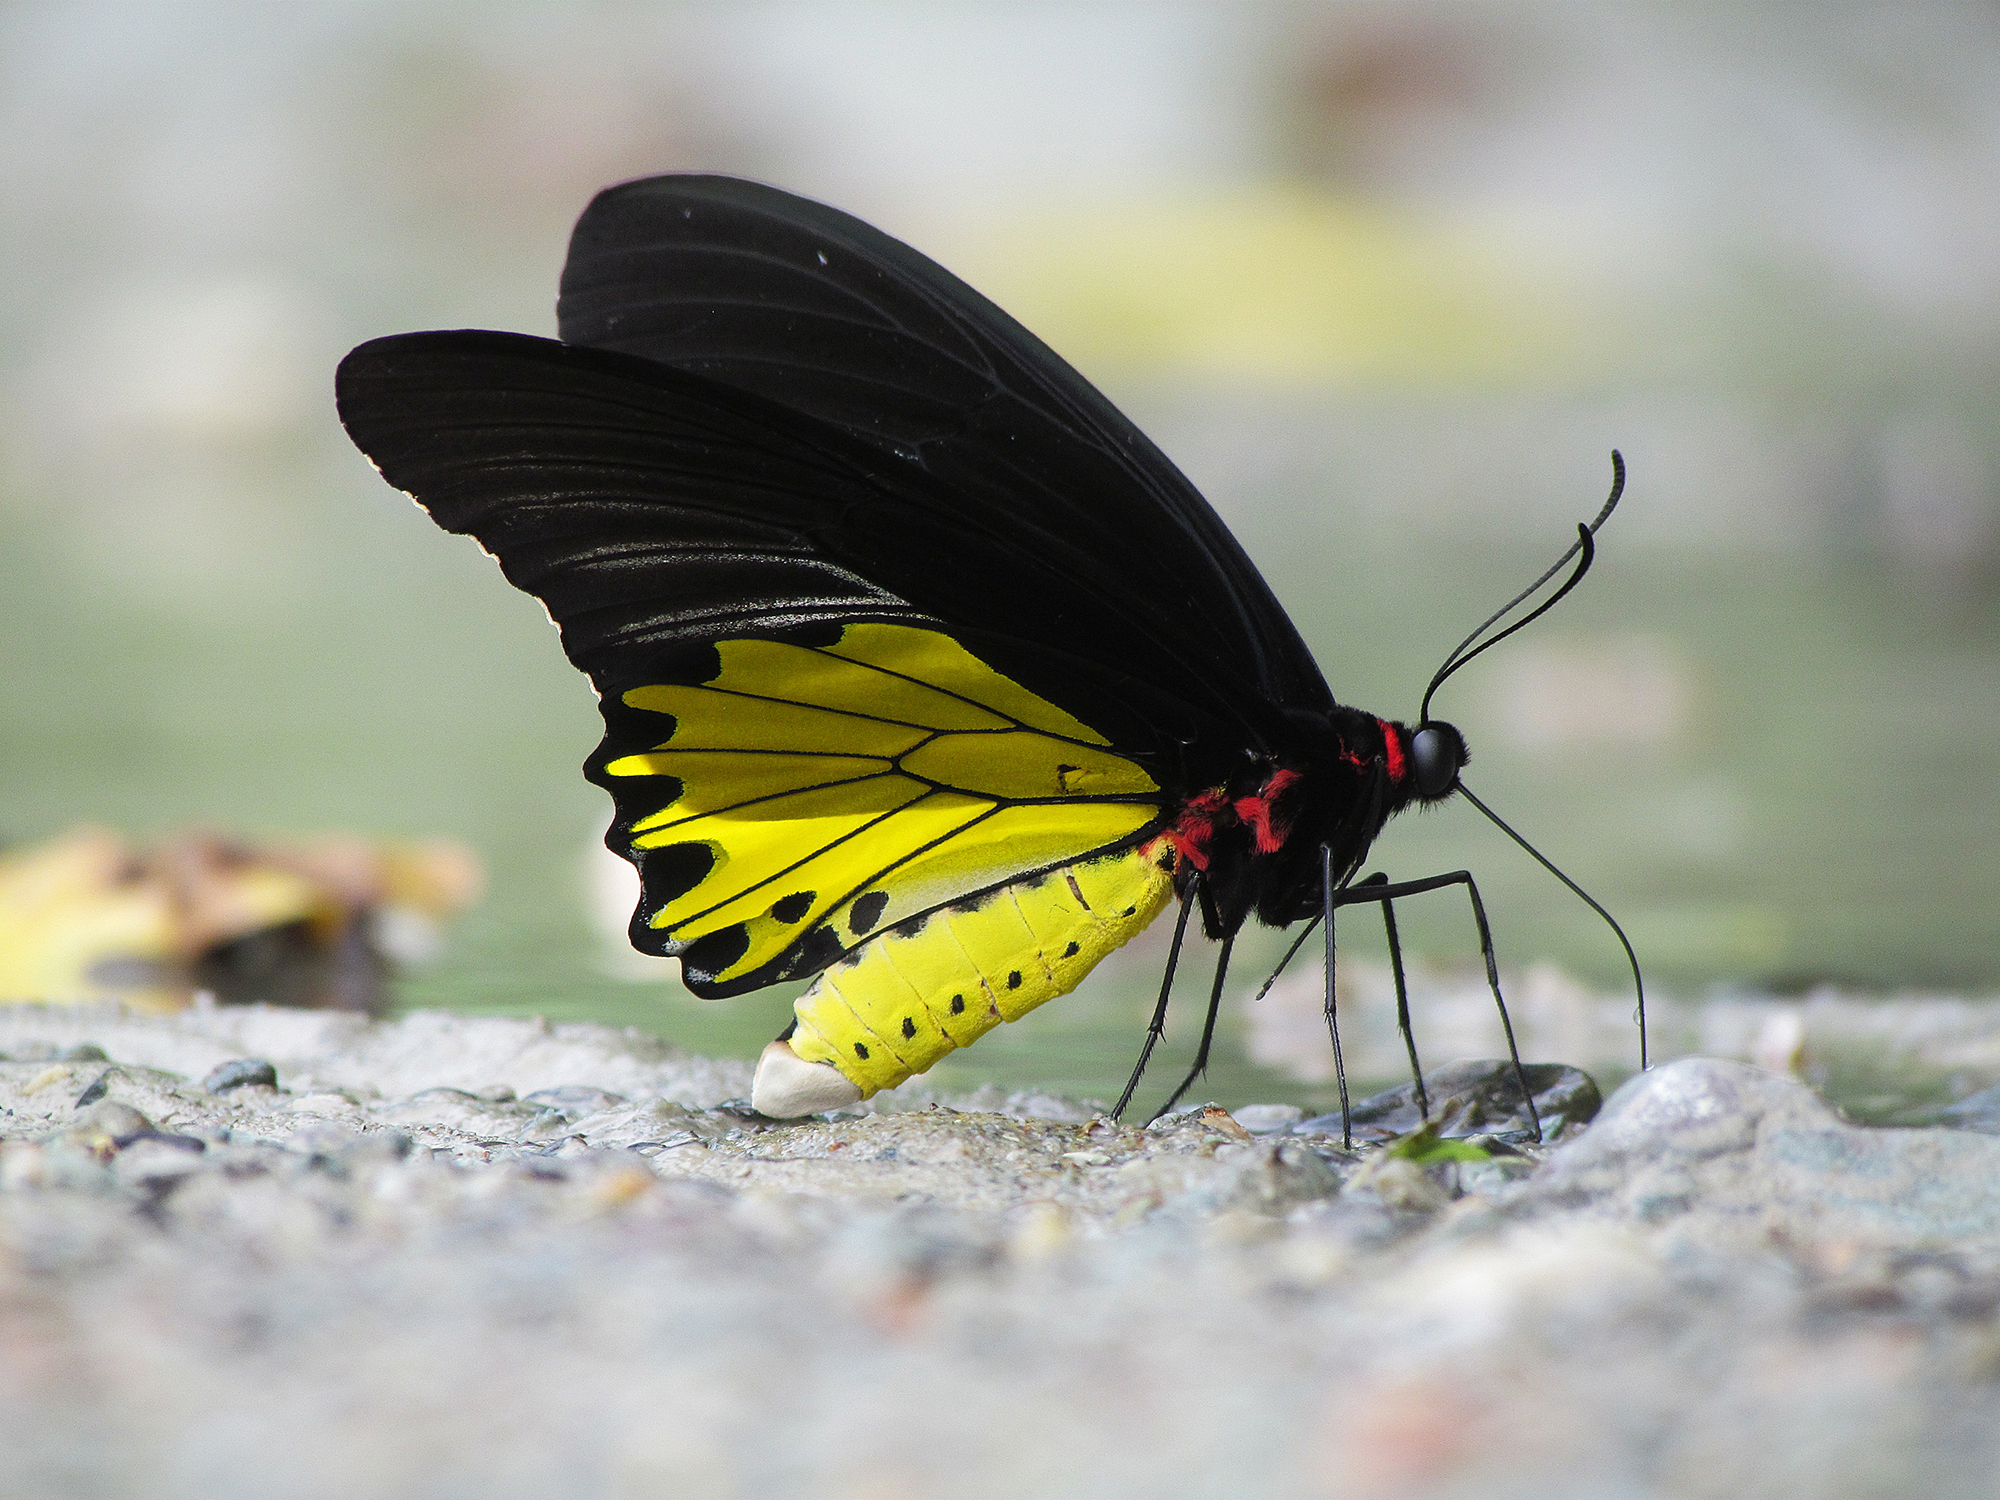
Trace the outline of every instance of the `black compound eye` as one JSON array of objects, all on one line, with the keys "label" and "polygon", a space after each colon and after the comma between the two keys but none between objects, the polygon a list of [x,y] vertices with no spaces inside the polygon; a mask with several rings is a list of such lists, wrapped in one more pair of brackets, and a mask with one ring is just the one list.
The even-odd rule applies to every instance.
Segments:
[{"label": "black compound eye", "polygon": [[1452,788],[1467,758],[1462,737],[1449,724],[1434,724],[1420,729],[1413,735],[1411,749],[1418,795],[1427,800],[1442,797]]}]

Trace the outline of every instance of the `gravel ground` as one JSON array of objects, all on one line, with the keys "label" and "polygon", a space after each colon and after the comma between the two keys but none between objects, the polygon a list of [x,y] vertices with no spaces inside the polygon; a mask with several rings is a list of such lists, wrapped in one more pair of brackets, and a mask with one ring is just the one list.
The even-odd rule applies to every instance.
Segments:
[{"label": "gravel ground", "polygon": [[1342,1148],[1288,1108],[1198,1109],[1138,1130],[1053,1098],[897,1099],[877,1111],[777,1127],[727,1102],[747,1094],[748,1070],[605,1029],[420,1014],[390,1023],[245,1007],[154,1020],[108,1011],[13,1006],[0,1016],[0,1406],[10,1492],[30,1496],[671,1496],[899,1500],[935,1496],[1974,1496],[2000,1491],[2000,1139],[1973,1129],[1872,1130],[1843,1123],[1798,1082],[1739,1063],[1682,1060],[1627,1084],[1588,1128],[1564,1119],[1552,1143]]}]

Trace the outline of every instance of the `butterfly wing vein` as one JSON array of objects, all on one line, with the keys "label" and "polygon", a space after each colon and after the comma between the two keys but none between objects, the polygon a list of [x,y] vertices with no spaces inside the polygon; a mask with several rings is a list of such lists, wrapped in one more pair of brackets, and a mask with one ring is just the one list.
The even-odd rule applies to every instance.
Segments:
[{"label": "butterfly wing vein", "polygon": [[638,863],[647,888],[633,931],[649,948],[682,957],[688,980],[699,992],[726,993],[815,970],[873,935],[1031,872],[1062,865],[1128,841],[1158,821],[1164,795],[1150,776],[1086,724],[995,671],[944,633],[907,626],[864,622],[846,626],[830,646],[754,638],[718,642],[716,670],[700,681],[647,683],[622,692],[597,772],[620,805],[611,843]]}]

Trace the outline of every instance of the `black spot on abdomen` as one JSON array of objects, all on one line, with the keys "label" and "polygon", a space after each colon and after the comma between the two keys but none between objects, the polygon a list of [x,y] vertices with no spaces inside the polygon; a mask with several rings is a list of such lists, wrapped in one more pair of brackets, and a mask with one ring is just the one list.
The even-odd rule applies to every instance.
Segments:
[{"label": "black spot on abdomen", "polygon": [[950,1012],[954,1015],[962,1014],[965,1009],[965,1002],[962,994],[957,994],[952,997],[950,1004]]},{"label": "black spot on abdomen", "polygon": [[1023,978],[1021,971],[1011,971],[1008,977],[1007,986],[1010,990],[1017,989],[1021,986]]},{"label": "black spot on abdomen", "polygon": [[912,1018],[906,1016],[901,1023],[902,1036],[906,1039],[913,1039],[916,1034],[916,1027]]},{"label": "black spot on abdomen", "polygon": [[868,1048],[864,1043],[858,1041],[853,1044],[854,1051],[857,1057],[863,1060],[867,1060],[870,1055]]},{"label": "black spot on abdomen", "polygon": [[1078,943],[1071,941],[1067,946],[1062,956],[1066,959],[1076,956],[1080,950]]}]

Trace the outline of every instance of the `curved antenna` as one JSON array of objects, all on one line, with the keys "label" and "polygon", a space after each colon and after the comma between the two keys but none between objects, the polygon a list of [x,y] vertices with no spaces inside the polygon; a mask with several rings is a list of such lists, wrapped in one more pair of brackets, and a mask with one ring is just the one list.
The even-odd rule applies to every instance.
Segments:
[{"label": "curved antenna", "polygon": [[[1432,695],[1447,678],[1480,654],[1531,623],[1552,608],[1575,587],[1587,573],[1594,559],[1595,548],[1592,534],[1584,525],[1578,524],[1579,539],[1565,554],[1557,566],[1581,549],[1582,557],[1572,574],[1557,591],[1530,613],[1504,630],[1466,651],[1463,643],[1434,676],[1427,688],[1420,706],[1420,724],[1430,723],[1428,708]],[[1543,583],[1549,575],[1545,575],[1479,628],[1484,629]]]},{"label": "curved antenna", "polygon": [[[1622,495],[1626,474],[1621,452],[1612,450],[1614,476],[1609,496],[1595,518],[1586,525],[1579,522],[1577,539],[1542,575],[1478,625],[1447,657],[1428,684],[1420,706],[1419,725],[1430,723],[1429,704],[1437,688],[1453,673],[1476,656],[1540,617],[1580,583],[1594,561],[1594,534],[1612,514]],[[1482,634],[1545,584],[1581,550],[1582,558],[1574,572],[1558,591],[1529,614],[1497,634],[1481,642]]]},{"label": "curved antenna", "polygon": [[1622,945],[1633,975],[1637,1000],[1636,1016],[1640,1039],[1640,1067],[1643,1072],[1649,1065],[1649,1061],[1643,980],[1634,950],[1622,928],[1607,910],[1464,786],[1460,780],[1456,790],[1504,833],[1590,907],[1607,923]]}]

